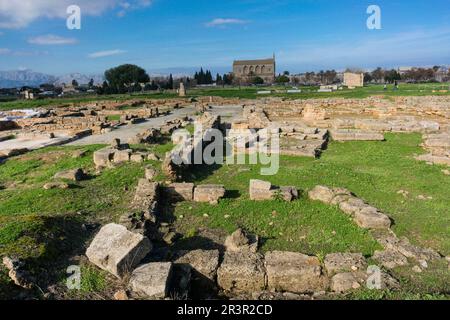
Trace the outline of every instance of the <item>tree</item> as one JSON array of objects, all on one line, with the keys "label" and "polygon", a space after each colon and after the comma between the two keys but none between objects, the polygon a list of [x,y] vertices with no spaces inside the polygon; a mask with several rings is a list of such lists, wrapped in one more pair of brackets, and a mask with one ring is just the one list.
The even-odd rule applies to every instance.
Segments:
[{"label": "tree", "polygon": [[285,71],[284,70],[283,75],[289,76],[290,74],[290,72],[289,71]]},{"label": "tree", "polygon": [[396,81],[401,80],[401,76],[400,75],[396,70],[392,69],[393,70],[385,71],[384,74],[385,74],[384,77],[385,82],[392,83],[393,83]]},{"label": "tree", "polygon": [[280,76],[276,77],[275,82],[281,84],[285,84],[289,82],[290,80],[288,76],[284,75],[278,75]]},{"label": "tree", "polygon": [[92,88],[94,85],[94,79],[91,78],[88,84],[89,88]]},{"label": "tree", "polygon": [[264,80],[260,77],[258,76],[254,76],[256,77],[252,77],[251,82],[253,84],[257,85],[264,84]]},{"label": "tree", "polygon": [[79,86],[78,82],[76,81],[78,80],[73,79],[72,82],[72,86],[75,88]]},{"label": "tree", "polygon": [[373,78],[371,74],[372,73],[367,72],[365,73],[364,74],[364,81],[365,83],[369,83],[372,82]]},{"label": "tree", "polygon": [[132,85],[138,83],[146,83],[150,81],[149,77],[145,70],[135,65],[125,64],[105,71],[105,78],[108,82],[109,86],[117,93],[121,93],[126,92],[126,89],[130,90]]},{"label": "tree", "polygon": [[373,71],[372,72],[372,77],[375,81],[380,82],[384,79],[384,71],[380,66]]},{"label": "tree", "polygon": [[170,74],[169,77],[168,82],[166,88],[167,89],[174,89],[174,83],[172,74]]},{"label": "tree", "polygon": [[223,84],[223,80],[220,74],[218,73],[217,72],[216,79],[216,83],[217,85],[221,85]]}]

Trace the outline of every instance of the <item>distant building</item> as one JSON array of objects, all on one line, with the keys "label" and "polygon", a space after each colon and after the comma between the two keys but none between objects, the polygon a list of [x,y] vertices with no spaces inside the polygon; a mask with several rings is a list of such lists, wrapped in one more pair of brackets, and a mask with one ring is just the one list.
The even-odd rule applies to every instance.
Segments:
[{"label": "distant building", "polygon": [[276,63],[274,54],[273,58],[268,59],[256,60],[237,60],[233,62],[233,69],[234,79],[238,81],[247,82],[251,81],[251,78],[255,77],[259,77],[263,79],[265,83],[273,83],[275,79]]},{"label": "distant building", "polygon": [[355,73],[353,72],[345,72],[344,75],[344,85],[348,87],[363,87],[364,85],[364,73],[360,72]]},{"label": "distant building", "polygon": [[415,68],[411,67],[399,67],[398,70],[398,72],[401,76],[413,70]]},{"label": "distant building", "polygon": [[445,67],[446,66],[441,66],[435,73],[435,80],[439,82],[444,82],[449,81],[450,78],[449,73],[449,68]]}]

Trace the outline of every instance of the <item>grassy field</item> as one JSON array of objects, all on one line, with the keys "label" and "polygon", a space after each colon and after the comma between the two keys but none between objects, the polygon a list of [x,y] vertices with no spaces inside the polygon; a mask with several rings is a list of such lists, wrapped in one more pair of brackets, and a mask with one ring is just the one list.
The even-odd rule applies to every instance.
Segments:
[{"label": "grassy field", "polygon": [[[317,93],[318,87],[298,87],[303,91],[299,93],[288,94],[283,91],[291,88],[290,86],[252,87],[221,87],[195,88],[187,91],[187,97],[212,96],[218,96],[228,98],[241,98],[252,99],[261,98],[269,96],[293,99],[328,98],[334,97],[349,98],[364,98],[376,95],[382,95],[387,97],[404,96],[450,95],[450,83],[432,83],[428,84],[399,84],[399,90],[394,91],[392,85],[389,86],[387,91],[383,90],[383,85],[370,85],[352,90],[346,89],[330,93]],[[178,95],[174,93],[167,92],[163,93],[153,93],[106,95],[102,96],[94,95],[83,96],[68,98],[51,98],[35,100],[31,101],[21,100],[5,102],[0,102],[0,110],[5,110],[29,108],[48,107],[73,103],[77,104],[81,104],[99,100],[111,100],[124,101],[132,98],[139,99],[151,98],[158,99],[176,98]],[[273,93],[266,95],[260,95],[256,92],[261,90],[272,90]],[[438,92],[441,90],[447,90],[447,92]]]},{"label": "grassy field", "polygon": [[[346,187],[371,204],[386,212],[395,222],[393,229],[398,235],[407,237],[414,243],[431,247],[447,255],[450,251],[450,218],[448,194],[450,187],[450,177],[443,175],[439,166],[431,166],[413,159],[414,154],[424,153],[418,145],[422,138],[417,134],[386,134],[386,142],[361,142],[331,143],[320,159],[282,156],[279,173],[275,176],[259,177],[259,166],[235,165],[196,168],[185,179],[198,183],[222,183],[228,191],[227,197],[216,206],[186,202],[175,205],[172,218],[178,230],[184,235],[177,246],[182,247],[195,246],[199,229],[206,227],[230,233],[240,226],[260,236],[263,251],[275,249],[300,251],[321,257],[330,252],[344,251],[361,252],[367,256],[380,247],[367,231],[360,229],[344,214],[335,207],[308,200],[304,193],[299,200],[289,203],[278,201],[253,202],[248,199],[248,181],[252,178],[266,179],[277,185],[293,185],[305,192],[317,184]],[[97,225],[117,220],[120,215],[126,212],[138,179],[143,176],[143,164],[127,164],[95,174],[92,153],[102,146],[82,147],[51,147],[13,158],[0,166],[0,255],[12,255],[21,258],[38,273],[51,269],[61,273],[68,264],[67,259],[70,255],[84,253],[83,245],[91,236]],[[418,275],[414,281],[405,280],[412,289],[404,297],[416,298],[415,287],[428,293],[449,292],[449,276],[430,267],[431,272]],[[67,190],[45,190],[41,187],[59,170],[82,167],[90,174],[89,179],[75,183]],[[82,298],[104,289],[107,276],[96,269],[90,269],[85,275]],[[3,270],[0,274],[0,297],[10,295],[11,286]],[[366,292],[361,292],[353,298],[396,298],[386,293],[374,296]],[[167,145],[151,145],[149,149],[161,155],[173,146]],[[72,152],[81,149],[88,152],[81,158],[72,158]],[[407,198],[396,192],[403,189],[409,192]],[[433,198],[426,200],[417,199],[419,195]],[[399,274],[409,274],[410,270],[400,270]],[[143,149],[148,147],[140,145],[133,148]],[[165,177],[160,174],[158,180],[164,181]],[[159,168],[159,162],[149,162]]]}]

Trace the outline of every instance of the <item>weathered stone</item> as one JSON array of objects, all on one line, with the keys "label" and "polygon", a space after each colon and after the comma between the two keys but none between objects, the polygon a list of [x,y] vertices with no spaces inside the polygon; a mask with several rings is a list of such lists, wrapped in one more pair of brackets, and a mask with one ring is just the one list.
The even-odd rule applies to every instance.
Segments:
[{"label": "weathered stone", "polygon": [[55,189],[68,189],[69,187],[69,185],[67,183],[63,182],[51,182],[44,184],[43,188],[46,190]]},{"label": "weathered stone", "polygon": [[308,192],[308,195],[311,200],[317,200],[326,203],[330,203],[333,198],[335,195],[333,191],[329,188],[325,186],[318,185]]},{"label": "weathered stone", "polygon": [[259,201],[264,200],[271,200],[275,197],[275,192],[276,191],[272,190],[272,186],[270,182],[255,179],[251,179],[250,182],[249,191],[250,199],[253,200]]},{"label": "weathered stone", "polygon": [[105,149],[101,149],[93,153],[94,162],[97,167],[105,167],[109,166],[111,161],[113,160],[116,150],[114,149],[107,148]]},{"label": "weathered stone", "polygon": [[142,211],[146,215],[146,219],[154,222],[156,219],[156,214],[158,202],[159,192],[159,183],[150,181],[143,178],[144,179],[139,179],[134,198],[131,203],[131,208],[136,209]]},{"label": "weathered stone", "polygon": [[80,158],[84,157],[87,153],[87,151],[85,150],[75,150],[72,154],[72,158]]},{"label": "weathered stone", "polygon": [[297,191],[296,187],[290,186],[281,186],[279,190],[280,193],[284,201],[290,202],[298,198],[298,189]]},{"label": "weathered stone", "polygon": [[122,301],[129,300],[128,295],[126,291],[122,289],[118,290],[118,291],[114,293],[114,299],[117,300]]},{"label": "weathered stone", "polygon": [[137,295],[141,297],[156,299],[162,299],[168,296],[169,290],[169,286],[172,274],[172,262],[155,262],[142,265],[133,271],[131,275],[129,285],[131,290]]},{"label": "weathered stone", "polygon": [[130,159],[131,162],[141,163],[144,162],[146,155],[147,154],[141,153],[133,153],[135,154],[131,154]]},{"label": "weathered stone", "polygon": [[392,269],[397,267],[399,266],[403,266],[408,264],[408,261],[406,257],[397,251],[391,250],[385,250],[381,251],[377,250],[372,257],[373,259],[379,263],[384,267],[388,269]]},{"label": "weathered stone", "polygon": [[325,268],[329,276],[337,273],[348,272],[361,271],[367,268],[367,264],[364,256],[360,253],[333,253],[325,256],[324,263]]},{"label": "weathered stone", "polygon": [[147,160],[155,161],[159,161],[160,159],[157,155],[153,153],[149,153],[147,156]]},{"label": "weathered stone", "polygon": [[216,290],[216,282],[217,270],[219,266],[219,250],[205,250],[197,249],[199,250],[177,252],[176,256],[175,265],[179,264],[188,266],[192,269],[191,278],[194,289],[203,291],[206,290]]},{"label": "weathered stone", "polygon": [[156,177],[158,173],[156,169],[154,167],[150,166],[146,166],[145,169],[145,178],[151,181]]},{"label": "weathered stone", "polygon": [[389,228],[391,224],[389,217],[382,213],[378,212],[376,208],[370,207],[366,207],[356,212],[354,217],[355,221],[360,227],[370,229],[378,229]]},{"label": "weathered stone", "polygon": [[221,185],[215,185],[209,184],[211,185],[200,185],[195,187],[194,192],[194,196],[193,198],[195,202],[208,202],[211,204],[217,204],[219,199],[223,198],[225,194],[225,188]]},{"label": "weathered stone", "polygon": [[165,188],[165,190],[168,196],[171,201],[192,201],[194,196],[194,184],[192,183],[172,183]]},{"label": "weathered stone", "polygon": [[99,267],[113,274],[118,277],[122,277],[141,261],[147,254],[151,250],[152,246],[149,239],[139,234],[133,233],[129,231],[123,226],[112,223],[102,227],[93,240],[86,252],[86,255],[90,261]]},{"label": "weathered stone", "polygon": [[130,149],[126,149],[124,150],[116,150],[113,157],[113,161],[116,163],[121,163],[130,161],[130,156],[132,152],[132,150]]},{"label": "weathered stone", "polygon": [[120,147],[120,139],[116,138],[114,138],[111,143],[110,146],[112,148],[119,149]]},{"label": "weathered stone", "polygon": [[441,258],[440,257],[439,253],[429,248],[422,248],[411,244],[406,238],[402,238],[397,241],[393,242],[387,243],[386,248],[394,250],[399,252],[408,258],[411,258],[417,260],[423,260],[428,261],[433,260]]},{"label": "weathered stone", "polygon": [[270,190],[272,185],[271,184],[271,183],[266,181],[254,179],[251,179],[250,182],[250,190],[254,189],[265,190]]},{"label": "weathered stone", "polygon": [[274,251],[265,253],[265,264],[267,272],[268,286],[268,290],[279,291],[285,291],[297,293],[311,293],[324,290],[328,287],[328,278],[322,274],[322,270],[320,264],[320,260],[316,257],[309,256],[295,252],[290,252]]},{"label": "weathered stone", "polygon": [[340,210],[347,214],[352,215],[353,215],[366,205],[363,200],[359,199],[355,197],[351,197],[346,200],[339,203],[339,206]]},{"label": "weathered stone", "polygon": [[25,265],[23,261],[5,256],[4,256],[2,260],[3,264],[9,271],[8,275],[10,278],[16,285],[26,289],[31,289],[34,287],[34,283],[35,279],[31,276],[29,272],[23,269]]},{"label": "weathered stone", "polygon": [[263,260],[261,254],[244,251],[234,252],[230,251],[226,251],[224,255],[224,259],[217,272],[217,277],[218,285],[223,289],[227,291],[251,293],[257,291],[261,291],[265,289],[265,270]]},{"label": "weathered stone", "polygon": [[366,274],[359,272],[358,273],[352,272],[345,273],[339,273],[333,276],[331,280],[331,291],[342,293],[351,290],[359,289],[364,283],[366,279]]},{"label": "weathered stone", "polygon": [[69,180],[78,181],[82,180],[85,176],[85,174],[83,170],[79,168],[76,169],[68,170],[67,170],[56,173],[53,178],[56,179],[65,179]]},{"label": "weathered stone", "polygon": [[258,237],[250,235],[245,232],[240,228],[228,236],[225,241],[225,246],[226,250],[231,251],[247,251],[256,252],[258,247]]}]

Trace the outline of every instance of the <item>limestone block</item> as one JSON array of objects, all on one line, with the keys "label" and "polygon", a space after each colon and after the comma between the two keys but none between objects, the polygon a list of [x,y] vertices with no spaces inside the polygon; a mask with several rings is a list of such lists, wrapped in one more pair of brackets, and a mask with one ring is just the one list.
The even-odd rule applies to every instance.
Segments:
[{"label": "limestone block", "polygon": [[95,237],[86,251],[86,255],[90,261],[99,267],[113,274],[118,277],[122,277],[127,272],[132,270],[150,251],[152,247],[151,243],[148,238],[142,235],[130,232],[123,226],[112,223],[102,227]]}]

